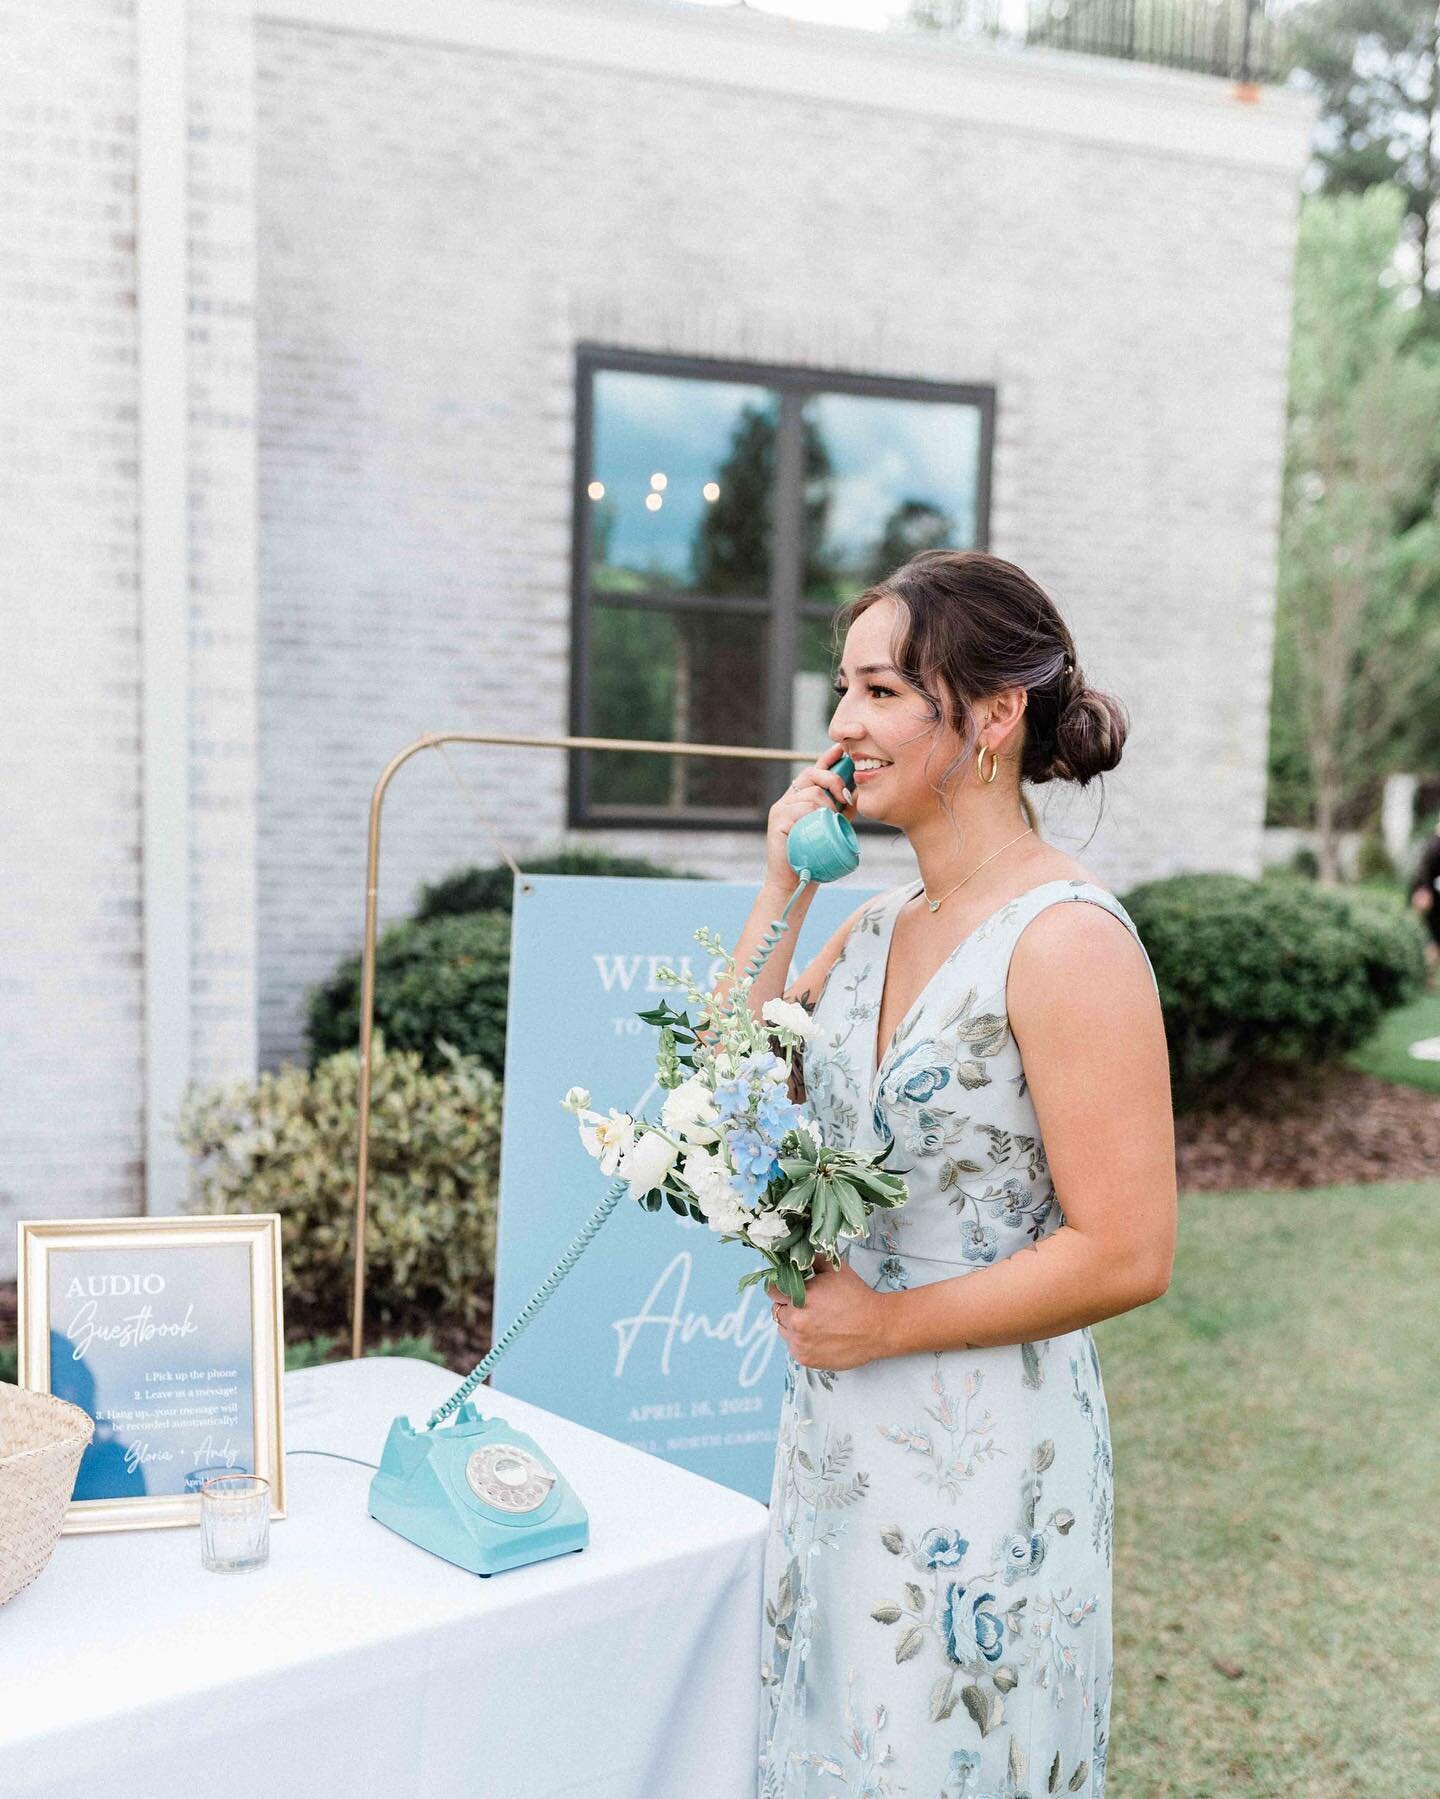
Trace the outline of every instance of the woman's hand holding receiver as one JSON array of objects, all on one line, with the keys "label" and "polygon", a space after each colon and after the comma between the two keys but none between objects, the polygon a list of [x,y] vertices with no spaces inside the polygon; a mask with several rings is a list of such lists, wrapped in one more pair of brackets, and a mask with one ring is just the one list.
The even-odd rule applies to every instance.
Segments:
[{"label": "woman's hand holding receiver", "polygon": [[809,811],[833,806],[852,821],[855,809],[853,795],[834,772],[834,766],[845,752],[843,746],[836,744],[829,747],[812,766],[803,770],[770,809],[767,832],[767,859],[765,881],[767,887],[792,891],[799,877],[788,861],[787,840],[792,826]]}]

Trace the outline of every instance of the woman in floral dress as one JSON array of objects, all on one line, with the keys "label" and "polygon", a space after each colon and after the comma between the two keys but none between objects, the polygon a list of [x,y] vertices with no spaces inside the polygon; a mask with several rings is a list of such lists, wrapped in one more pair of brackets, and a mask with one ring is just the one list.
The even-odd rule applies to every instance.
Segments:
[{"label": "woman in floral dress", "polygon": [[[758,1792],[763,1799],[839,1793],[985,1799],[1104,1794],[1111,1684],[1112,1457],[1104,1392],[1090,1324],[1158,1298],[1168,1286],[1177,1223],[1173,1131],[1163,1023],[1151,964],[1122,905],[1069,856],[1041,840],[1020,782],[1088,781],[1117,765],[1126,730],[1120,705],[1085,685],[1068,630],[1045,593],[1015,565],[980,552],[925,552],[846,607],[832,746],[770,811],[766,882],[735,954],[744,967],[794,886],[784,842],[797,817],[830,802],[903,831],[916,855],[919,877],[858,909],[786,993],[813,1013],[803,1061],[806,1096],[828,1140],[869,1150],[893,1142],[886,1164],[907,1174],[910,1197],[808,1285],[803,1309],[767,1288],[788,1353],[765,1565]],[[755,1012],[781,990],[783,942],[751,990]],[[832,771],[843,748],[858,766],[853,795]],[[796,931],[813,887],[789,914]]]}]

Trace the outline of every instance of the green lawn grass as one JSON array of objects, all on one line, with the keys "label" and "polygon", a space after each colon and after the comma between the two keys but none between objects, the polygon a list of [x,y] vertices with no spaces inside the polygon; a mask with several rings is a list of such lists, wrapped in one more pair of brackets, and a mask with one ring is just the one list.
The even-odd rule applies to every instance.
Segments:
[{"label": "green lawn grass", "polygon": [[[1288,1192],[1186,1195],[1172,1285],[1161,1301],[1097,1326],[1116,1461],[1115,1675],[1108,1791],[1112,1799],[1226,1799],[1239,1796],[1400,1799],[1440,1793],[1440,1734],[1433,1726],[1440,1568],[1433,1541],[1440,1512],[1440,1328],[1435,1251],[1440,1181]],[[1214,1668],[1215,1656],[1243,1668],[1237,1679]]]},{"label": "green lawn grass", "polygon": [[[1173,1282],[1162,1300],[1097,1326],[1116,1465],[1115,1670],[1108,1799],[1415,1799],[1440,1793],[1440,1734],[1433,1726],[1440,1563],[1434,1544],[1440,1513],[1440,1317],[1435,1252],[1440,1180],[1291,1192],[1185,1195]],[[287,1355],[292,1366],[333,1352],[336,1342],[327,1339]],[[1213,1666],[1217,1657],[1244,1670],[1233,1679]]]},{"label": "green lawn grass", "polygon": [[1388,1013],[1374,1037],[1346,1059],[1349,1066],[1386,1080],[1440,1092],[1440,1062],[1419,1061],[1408,1057],[1408,1045],[1414,1041],[1440,1036],[1440,994],[1427,994],[1408,1005]]}]

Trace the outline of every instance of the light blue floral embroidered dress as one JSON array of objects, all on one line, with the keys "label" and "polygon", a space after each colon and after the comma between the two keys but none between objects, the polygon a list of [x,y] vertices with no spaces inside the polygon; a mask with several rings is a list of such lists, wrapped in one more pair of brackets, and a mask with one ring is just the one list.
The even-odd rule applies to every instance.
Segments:
[{"label": "light blue floral embroidered dress", "polygon": [[[891,1357],[839,1373],[787,1364],[765,1553],[759,1799],[904,1794],[931,1799],[1037,1799],[1055,1792],[1100,1799],[1104,1792],[1111,1675],[1112,1464],[1105,1395],[1089,1328],[1032,1343]],[[907,1171],[910,1197],[900,1210],[876,1214],[869,1238],[850,1245],[848,1264],[874,1287],[894,1291],[975,1272],[1049,1235],[1063,1224],[1005,1002],[1006,975],[1019,933],[1051,903],[1093,901],[1136,930],[1114,895],[1069,877],[1041,885],[998,908],[949,955],[899,1025],[877,1071],[875,1038],[890,941],[900,907],[923,888],[918,881],[877,899],[857,920],[819,995],[804,1063],[807,1097],[829,1141],[873,1149],[894,1135],[890,1166]]]}]

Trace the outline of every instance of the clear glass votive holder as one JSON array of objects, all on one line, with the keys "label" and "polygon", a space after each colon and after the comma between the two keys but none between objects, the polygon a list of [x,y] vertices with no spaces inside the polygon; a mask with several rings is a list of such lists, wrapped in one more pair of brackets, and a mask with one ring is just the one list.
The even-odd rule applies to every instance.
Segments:
[{"label": "clear glass votive holder", "polygon": [[219,1572],[242,1571],[266,1565],[269,1551],[270,1487],[267,1479],[246,1473],[226,1473],[210,1476],[200,1488],[201,1512],[201,1561],[206,1570]]}]

